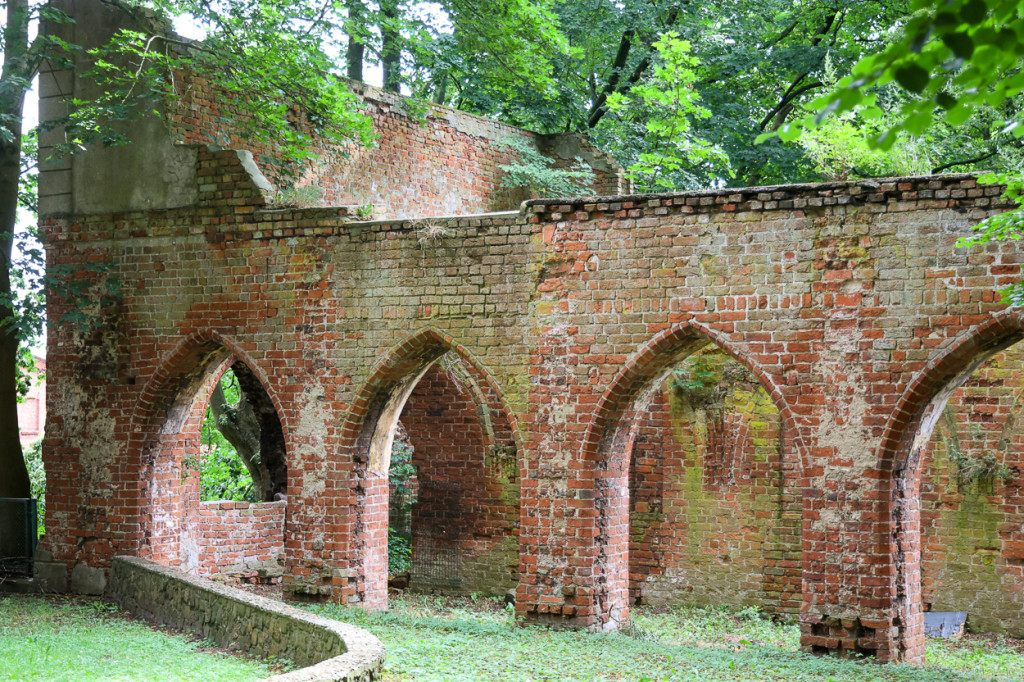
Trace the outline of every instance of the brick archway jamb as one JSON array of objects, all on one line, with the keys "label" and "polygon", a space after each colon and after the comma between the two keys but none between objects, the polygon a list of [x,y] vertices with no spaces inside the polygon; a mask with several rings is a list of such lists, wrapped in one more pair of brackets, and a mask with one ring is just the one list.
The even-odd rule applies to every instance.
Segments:
[{"label": "brick archway jamb", "polygon": [[[359,599],[366,608],[382,609],[387,607],[387,528],[379,528],[381,515],[386,519],[387,473],[372,470],[370,459],[371,444],[383,411],[390,408],[396,421],[403,405],[387,405],[398,393],[407,397],[427,367],[447,352],[455,352],[466,364],[474,379],[481,378],[496,398],[509,424],[518,455],[518,469],[523,470],[523,446],[516,416],[509,408],[500,387],[481,362],[452,336],[433,327],[426,327],[412,334],[384,353],[372,366],[341,422],[340,435],[342,456],[352,459],[355,480],[348,484],[357,492],[354,499],[335,491],[335,500],[351,499],[354,539],[349,543],[351,555],[348,562],[355,570],[356,591],[361,593]],[[471,390],[474,400],[486,397],[475,390]]]},{"label": "brick archway jamb", "polygon": [[[133,494],[127,504],[137,516],[145,506],[141,497],[144,482],[141,475],[146,444],[160,424],[169,418],[163,410],[171,406],[185,387],[184,382],[191,376],[205,376],[220,363],[232,356],[244,363],[258,379],[270,398],[279,418],[286,443],[288,442],[288,425],[278,397],[262,368],[233,340],[216,331],[203,329],[192,332],[180,340],[173,349],[159,364],[137,397],[130,419],[122,476],[122,489]],[[140,551],[143,534],[140,526],[119,550],[136,556]]]},{"label": "brick archway jamb", "polygon": [[[954,382],[957,388],[987,359],[1024,338],[1024,309],[1005,309],[981,324],[962,333],[951,346],[927,363],[903,391],[883,434],[879,457],[881,467],[892,472],[894,478],[914,465],[910,448],[925,417],[933,411],[928,409],[937,406],[940,411],[946,400],[955,390],[945,391]],[[936,398],[942,401],[942,405],[937,405]]]},{"label": "brick archway jamb", "polygon": [[[795,483],[800,488],[806,487],[804,450],[796,439],[797,432],[791,410],[772,377],[747,354],[741,351],[722,334],[693,321],[687,321],[673,326],[657,334],[628,359],[601,396],[587,430],[579,455],[595,472],[594,486],[603,488],[601,494],[595,493],[592,501],[580,501],[596,508],[599,525],[615,526],[616,521],[610,518],[621,505],[622,500],[604,499],[604,495],[621,495],[622,486],[600,481],[612,461],[615,443],[630,443],[636,425],[625,425],[628,430],[625,440],[621,438],[624,417],[651,382],[685,357],[708,343],[712,343],[749,370],[757,379],[779,411],[781,426],[780,440],[783,444],[783,456],[779,465],[784,461],[787,441],[798,452],[798,468]],[[606,591],[599,599],[601,625],[607,629],[628,616],[628,538],[626,549],[613,547],[610,541],[599,534],[595,549],[598,565],[595,570],[604,573],[600,581]]]},{"label": "brick archway jamb", "polygon": [[924,631],[920,584],[920,538],[919,499],[912,494],[918,487],[920,453],[927,444],[948,400],[979,366],[994,355],[1024,338],[1024,310],[1004,309],[982,323],[964,332],[947,348],[927,363],[904,389],[886,426],[877,456],[880,470],[889,474],[881,477],[878,484],[880,498],[888,501],[883,540],[888,542],[891,563],[893,567],[894,639],[902,658],[910,662],[920,660],[924,654]]}]

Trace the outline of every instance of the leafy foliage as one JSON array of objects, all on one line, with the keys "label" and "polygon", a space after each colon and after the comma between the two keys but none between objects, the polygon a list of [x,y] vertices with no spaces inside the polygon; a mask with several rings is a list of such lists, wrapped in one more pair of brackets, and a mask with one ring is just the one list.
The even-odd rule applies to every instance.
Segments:
[{"label": "leafy foliage", "polygon": [[392,447],[389,474],[389,481],[396,497],[402,500],[402,510],[407,512],[416,501],[415,491],[409,484],[417,476],[417,468],[412,464],[413,446],[405,439],[395,438]]},{"label": "leafy foliage", "polygon": [[[691,43],[674,32],[668,32],[653,44],[661,63],[655,67],[650,78],[634,87],[629,96],[614,91],[607,98],[607,108],[627,123],[634,123],[642,117],[644,148],[628,167],[628,175],[634,181],[636,189],[641,192],[668,191],[699,185],[698,175],[691,169],[706,167],[705,176],[727,177],[730,173],[728,156],[720,149],[693,136],[691,119],[708,119],[712,114],[698,103],[699,96],[693,86],[696,76],[697,59],[691,55]],[[623,160],[631,156],[619,154],[613,147],[612,154]],[[642,103],[644,111],[635,106],[637,102]]]},{"label": "leafy foliage", "polygon": [[31,496],[37,500],[37,531],[39,537],[45,534],[46,484],[46,474],[41,455],[42,438],[28,445],[24,450],[25,460],[31,483]]},{"label": "leafy foliage", "polygon": [[[997,214],[982,221],[972,228],[977,234],[959,239],[957,243],[957,247],[971,247],[985,244],[993,241],[1012,240],[1020,240],[1024,235],[1024,210],[1019,208],[1009,212]],[[1005,183],[1004,198],[1019,207],[1024,206],[1024,177],[1005,174],[987,174],[980,179],[984,183]],[[1001,292],[1003,302],[1016,306],[1024,305],[1024,281],[1004,287]]]},{"label": "leafy foliage", "polygon": [[720,411],[725,406],[723,401],[735,383],[756,381],[748,368],[715,348],[707,348],[696,352],[685,359],[672,373],[671,385],[674,390],[685,398],[694,409],[702,409],[713,408]]},{"label": "leafy foliage", "polygon": [[[260,502],[252,477],[236,450],[219,429],[212,408],[207,408],[201,431],[200,460],[200,499],[204,501],[226,500]],[[224,374],[221,383],[228,405],[237,407],[243,397],[238,383],[230,371]]]},{"label": "leafy foliage", "polygon": [[570,197],[581,196],[592,192],[594,177],[593,171],[579,156],[570,168],[556,168],[554,160],[543,155],[521,138],[507,138],[498,144],[509,148],[517,154],[518,160],[512,163],[498,165],[503,173],[500,186],[509,189],[525,189],[537,196],[550,197]]},{"label": "leafy foliage", "polygon": [[[66,153],[96,142],[107,146],[128,143],[125,127],[117,125],[159,106],[161,100],[180,96],[174,74],[191,70],[209,78],[225,99],[242,103],[244,114],[236,119],[243,139],[278,150],[270,174],[280,181],[294,176],[303,162],[313,158],[313,135],[339,145],[351,140],[370,145],[376,133],[359,100],[337,76],[336,62],[327,55],[337,51],[341,17],[318,3],[299,3],[271,0],[248,3],[154,0],[151,5],[161,17],[186,13],[207,33],[201,44],[166,37],[164,24],[136,11],[140,30],[121,30],[109,44],[89,51],[96,66],[86,74],[104,87],[104,95],[94,100],[73,102],[72,112],[64,119],[49,123],[63,125],[69,139],[59,150]],[[302,111],[303,125],[293,125],[287,111]]]},{"label": "leafy foliage", "polygon": [[[980,107],[999,107],[1024,90],[1024,75],[1020,69],[1024,17],[1020,3],[992,0],[914,0],[910,7],[915,14],[907,21],[900,37],[876,54],[869,55],[855,65],[851,74],[842,80],[836,90],[816,102],[817,115],[806,123],[821,122],[827,115],[862,108],[864,117],[880,116],[876,94],[868,91],[869,87],[895,83],[912,96],[903,102],[898,119],[873,138],[874,144],[886,150],[893,144],[900,130],[919,136],[939,117],[953,126],[963,125]],[[1004,112],[1002,129],[1019,137],[1024,133],[1018,113],[1011,109]]]},{"label": "leafy foliage", "polygon": [[990,490],[996,481],[1004,483],[1012,477],[1013,471],[998,460],[994,453],[988,453],[973,455],[962,450],[958,444],[948,439],[944,439],[947,453],[950,460],[956,468],[956,477],[958,489],[963,491],[975,488]]},{"label": "leafy foliage", "polygon": [[719,402],[724,395],[726,390],[721,381],[722,377],[721,363],[715,362],[709,354],[697,353],[686,360],[683,365],[673,371],[672,385],[673,389],[683,395],[693,407],[707,406]]},{"label": "leafy foliage", "polygon": [[394,528],[389,526],[388,545],[388,572],[391,576],[404,574],[409,572],[411,565],[412,552],[411,545],[411,540],[401,534]]},{"label": "leafy foliage", "polygon": [[401,431],[393,441],[389,472],[389,481],[391,493],[391,503],[388,534],[388,553],[389,575],[398,575],[406,573],[410,570],[412,553],[411,536],[411,510],[416,501],[416,489],[412,484],[417,474],[417,469],[412,463],[413,447]]}]

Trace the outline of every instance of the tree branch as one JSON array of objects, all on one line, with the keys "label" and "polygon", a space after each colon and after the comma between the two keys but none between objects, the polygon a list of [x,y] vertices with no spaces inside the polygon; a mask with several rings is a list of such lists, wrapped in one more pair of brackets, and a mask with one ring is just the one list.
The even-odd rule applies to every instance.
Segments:
[{"label": "tree branch", "polygon": [[269,483],[266,474],[260,463],[260,427],[252,406],[247,399],[244,391],[240,391],[240,398],[237,406],[233,407],[227,402],[222,383],[218,382],[211,395],[209,404],[217,429],[235,449],[239,457],[252,477],[257,499],[264,500]]},{"label": "tree branch", "polygon": [[980,156],[969,159],[951,162],[935,167],[931,171],[933,175],[938,174],[947,169],[957,166],[973,164],[978,163],[999,154],[999,150],[994,150]]},{"label": "tree branch", "polygon": [[793,101],[802,94],[811,90],[823,87],[822,81],[816,81],[803,86],[794,90],[795,85],[807,75],[803,73],[791,86],[780,102],[768,112],[762,120],[759,126],[761,130],[765,129],[769,122],[788,107],[790,107]]},{"label": "tree branch", "polygon": [[[640,79],[651,63],[651,43],[645,43],[649,54],[643,58],[627,79],[622,88],[618,87],[621,69],[625,67],[636,33],[634,29],[629,29],[622,36],[620,43],[608,82],[593,103],[588,112],[587,119],[587,128],[595,128],[607,111],[606,103],[608,96],[615,92],[625,93],[629,91]],[[666,18],[663,29],[656,33],[662,33],[667,28],[675,23],[679,14],[679,8],[672,8]]]}]

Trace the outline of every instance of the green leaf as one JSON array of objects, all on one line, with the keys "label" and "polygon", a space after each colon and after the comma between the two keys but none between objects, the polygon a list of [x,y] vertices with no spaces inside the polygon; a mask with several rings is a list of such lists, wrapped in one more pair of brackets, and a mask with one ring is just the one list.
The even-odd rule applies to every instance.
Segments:
[{"label": "green leaf", "polygon": [[798,125],[786,123],[778,131],[778,135],[781,140],[785,142],[796,140],[800,135],[801,130]]},{"label": "green leaf", "polygon": [[936,103],[941,107],[948,110],[952,109],[957,103],[958,99],[947,92],[943,91],[936,94],[935,99]]},{"label": "green leaf", "polygon": [[975,25],[981,23],[986,17],[988,13],[988,8],[984,0],[969,0],[961,8],[959,14],[961,20],[968,24]]},{"label": "green leaf", "polygon": [[941,37],[942,42],[952,51],[954,55],[963,59],[968,59],[974,54],[974,43],[969,35],[965,32],[947,33]]},{"label": "green leaf", "polygon": [[913,93],[919,93],[923,91],[927,85],[930,79],[929,73],[923,68],[915,63],[909,63],[896,69],[894,75],[897,82],[906,90]]}]

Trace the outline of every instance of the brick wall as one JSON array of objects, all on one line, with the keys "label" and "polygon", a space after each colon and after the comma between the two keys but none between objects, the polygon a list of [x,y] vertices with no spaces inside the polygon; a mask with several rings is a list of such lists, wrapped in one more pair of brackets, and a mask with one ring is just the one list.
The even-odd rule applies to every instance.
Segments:
[{"label": "brick wall", "polygon": [[[18,404],[18,417],[20,441],[23,446],[33,443],[42,437],[46,418],[45,411],[45,379],[37,375],[32,377],[32,382],[28,392],[23,401]],[[45,375],[46,364],[44,359],[34,356],[35,366],[40,375]]]},{"label": "brick wall", "polygon": [[[1001,632],[1020,637],[1024,634],[1024,498],[1021,487],[1024,470],[1024,442],[1022,406],[1024,346],[1018,344],[986,361],[950,399],[922,456],[921,503],[923,599],[926,608],[937,611],[968,611],[971,630]],[[997,476],[984,476],[973,481],[963,475],[966,467],[983,463],[986,457],[1008,470],[1009,478],[1005,481]],[[957,454],[967,459],[962,464],[957,461]]]},{"label": "brick wall", "polygon": [[219,575],[237,578],[249,582],[277,582],[282,574],[284,555],[284,536],[285,502],[254,503],[227,501],[200,502],[191,513],[187,533],[197,548],[196,571],[198,575],[207,576]]},{"label": "brick wall", "polygon": [[[286,112],[293,127],[311,135],[313,158],[292,169],[295,177],[282,172],[281,149],[271,141],[262,140],[244,125],[251,119],[243,102],[215,87],[209,74],[177,71],[171,76],[177,97],[154,105],[160,115],[136,117],[125,126],[125,135],[147,137],[148,150],[130,145],[67,158],[51,158],[55,146],[64,143],[61,129],[43,131],[40,143],[41,173],[49,175],[41,194],[40,215],[162,208],[185,205],[196,197],[188,176],[194,148],[249,150],[262,173],[273,182],[266,192],[278,203],[305,206],[355,205],[377,218],[404,218],[467,214],[516,209],[521,201],[531,198],[527,189],[502,187],[502,165],[515,162],[519,155],[502,142],[514,138],[538,149],[561,167],[572,165],[577,156],[595,170],[592,194],[616,194],[628,191],[629,184],[615,161],[575,133],[540,135],[455,109],[422,103],[358,82],[347,82],[363,113],[370,119],[376,138],[371,146],[329,143],[313,131],[299,110]],[[56,0],[73,21],[52,23],[48,31],[84,48],[102,45],[120,28],[140,29],[116,7],[92,1]],[[66,114],[68,98],[92,99],[100,93],[98,84],[76,75],[91,67],[86,49],[72,55],[79,70],[54,70],[48,62],[40,83],[40,120],[58,120]],[[178,50],[187,40],[165,45],[168,51]],[[106,179],[102,188],[88,186],[97,177]]]},{"label": "brick wall", "polygon": [[[351,205],[372,207],[372,215],[381,219],[465,214],[514,209],[531,195],[523,190],[502,188],[500,165],[514,163],[518,155],[502,142],[516,138],[543,150],[562,167],[578,156],[595,168],[594,194],[616,194],[626,191],[627,183],[616,163],[577,134],[541,136],[494,120],[438,105],[411,103],[405,98],[362,83],[350,82],[349,86],[359,97],[365,114],[371,118],[377,139],[369,149],[355,143],[338,149],[314,138],[315,159],[306,163],[296,184],[301,189],[286,199],[324,206]],[[237,122],[247,119],[244,109],[218,93],[204,77],[180,74],[182,98],[169,109],[172,134],[178,144],[211,145],[252,150],[257,164],[281,188],[292,180],[274,177],[277,151],[240,136]]]},{"label": "brick wall", "polygon": [[473,394],[479,390],[464,367],[436,363],[416,386],[400,417],[414,449],[412,461],[417,471],[417,500],[412,509],[412,562],[410,589],[503,595],[517,585],[518,542],[516,536],[519,497],[514,455],[507,457],[496,442],[492,420],[502,422],[500,431],[509,431],[503,415],[490,412],[485,400],[473,401]]},{"label": "brick wall", "polygon": [[800,612],[800,493],[781,476],[781,420],[778,409],[757,379],[741,365],[714,348],[702,350],[683,361],[652,396],[636,427],[630,458],[630,603],[756,606],[771,612]]},{"label": "brick wall", "polygon": [[[872,653],[881,659],[919,659],[922,654],[920,455],[948,398],[976,364],[1024,337],[1020,314],[1003,309],[994,290],[1017,277],[1022,253],[1014,242],[956,251],[954,242],[982,217],[1005,208],[996,189],[963,175],[528,204],[522,213],[435,220],[434,236],[425,239],[419,222],[355,222],[338,209],[269,210],[237,153],[197,152],[197,205],[178,209],[45,219],[47,259],[89,278],[85,262],[112,262],[124,296],[99,310],[94,328],[55,322],[48,335],[48,423],[43,453],[48,469],[48,546],[60,562],[106,567],[115,552],[181,558],[161,529],[149,490],[181,480],[173,451],[154,447],[168,438],[168,415],[188,414],[175,397],[195,393],[222,359],[237,356],[260,378],[279,416],[288,453],[286,587],[293,594],[386,606],[387,466],[378,449],[417,377],[444,354],[455,353],[481,389],[472,402],[505,419],[519,486],[517,611],[525,618],[572,627],[612,628],[628,617],[630,578],[630,454],[638,423],[655,421],[667,371],[710,343],[748,370],[779,413],[778,455],[735,481],[736,495],[684,507],[706,516],[716,509],[763,510],[759,500],[781,488],[783,522],[800,507],[802,644],[809,650]],[[789,547],[789,535],[741,529],[732,546],[748,551],[759,536]],[[778,608],[785,608],[792,567],[780,565],[779,586]],[[50,319],[58,320],[68,304],[53,296]],[[716,472],[708,484],[716,496],[726,479]]]}]

